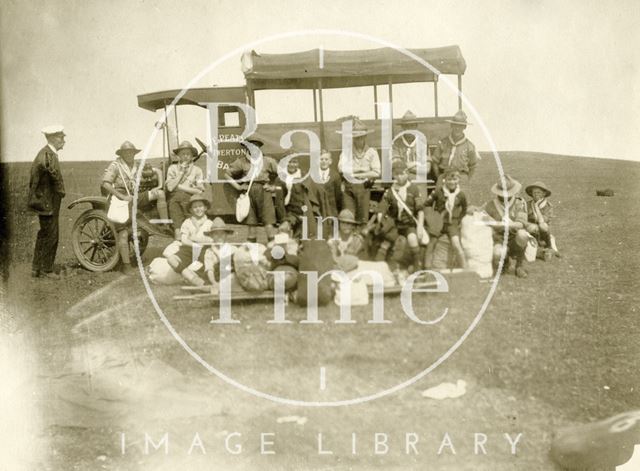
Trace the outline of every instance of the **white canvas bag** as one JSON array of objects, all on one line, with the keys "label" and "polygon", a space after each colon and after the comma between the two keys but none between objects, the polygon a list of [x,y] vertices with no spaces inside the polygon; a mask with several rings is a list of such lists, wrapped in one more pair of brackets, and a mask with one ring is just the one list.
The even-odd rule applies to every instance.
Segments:
[{"label": "white canvas bag", "polygon": [[[119,224],[125,224],[129,219],[129,202],[125,200],[120,199],[114,195],[111,196],[107,213],[107,218],[112,222]],[[130,195],[126,180],[123,175],[120,164],[116,162],[120,176],[124,183],[128,195]]]}]

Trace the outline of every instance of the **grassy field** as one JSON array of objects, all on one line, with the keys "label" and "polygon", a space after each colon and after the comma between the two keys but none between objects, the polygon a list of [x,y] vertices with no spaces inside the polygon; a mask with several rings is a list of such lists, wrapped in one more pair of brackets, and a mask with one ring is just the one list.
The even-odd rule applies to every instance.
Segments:
[{"label": "grassy field", "polygon": [[[158,319],[138,278],[123,279],[117,274],[82,274],[61,282],[32,282],[28,277],[30,255],[37,228],[36,219],[24,210],[29,165],[14,164],[4,167],[10,183],[12,248],[9,307],[35,353],[43,417],[42,456],[46,469],[376,469],[514,470],[555,469],[547,453],[554,428],[601,418],[637,407],[640,402],[637,380],[640,326],[634,295],[640,287],[639,266],[640,198],[640,167],[637,163],[529,153],[501,153],[505,171],[525,184],[542,179],[555,192],[551,198],[556,210],[555,233],[564,258],[530,264],[528,280],[504,276],[485,315],[471,335],[447,361],[423,379],[395,394],[364,404],[329,409],[287,406],[251,396],[210,375],[179,346]],[[471,278],[450,278],[451,294],[419,296],[414,299],[424,317],[449,305],[451,312],[439,326],[422,328],[403,317],[397,299],[385,299],[385,313],[394,323],[383,326],[366,325],[371,308],[354,309],[355,325],[269,325],[271,305],[251,303],[234,307],[234,316],[243,322],[232,326],[211,326],[208,321],[216,309],[204,302],[173,302],[174,289],[153,289],[174,328],[196,352],[226,375],[262,391],[308,400],[338,400],[368,394],[410,378],[440,356],[468,326],[490,286]],[[104,162],[62,164],[69,192],[66,201],[96,193]],[[474,205],[486,200],[497,173],[492,158],[486,154],[468,192]],[[421,391],[442,381],[466,380],[468,392],[460,398],[441,402],[421,397]],[[170,455],[156,452],[148,456],[141,451],[144,430],[158,439],[165,431],[172,433]],[[62,211],[60,263],[74,258],[67,237],[78,210]],[[225,432],[240,432],[244,452],[235,456],[224,451]],[[260,432],[276,432],[276,455],[260,455]],[[373,433],[388,433],[390,452],[376,456],[373,451]],[[405,454],[404,435],[410,432],[420,435],[419,456]],[[187,454],[194,432],[200,433],[208,455]],[[487,456],[474,454],[473,433],[487,433]],[[524,434],[516,456],[511,455],[503,434]],[[444,432],[449,432],[457,453],[437,454]],[[126,431],[132,445],[126,455],[120,454],[118,431]],[[306,424],[277,423],[278,416],[305,416]],[[287,317],[297,321],[306,315],[301,308],[287,307]],[[324,446],[335,454],[317,454],[317,435],[324,433]],[[327,368],[327,388],[319,391],[319,367]],[[337,317],[337,307],[320,309],[327,322]],[[596,197],[595,188],[614,189],[614,198]],[[147,261],[160,250],[157,239],[144,257]],[[358,455],[351,452],[352,431],[358,434]],[[95,402],[95,395],[111,399]],[[88,388],[93,394],[77,395]]]}]

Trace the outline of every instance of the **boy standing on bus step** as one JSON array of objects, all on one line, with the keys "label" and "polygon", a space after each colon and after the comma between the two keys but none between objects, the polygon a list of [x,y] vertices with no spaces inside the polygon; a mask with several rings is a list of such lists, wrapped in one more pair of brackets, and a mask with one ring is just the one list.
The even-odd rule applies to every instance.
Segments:
[{"label": "boy standing on bus step", "polygon": [[[277,168],[277,162],[272,158],[264,155],[260,149],[261,154],[260,163],[260,168],[254,169],[248,152],[238,157],[228,168],[225,176],[228,183],[240,192],[247,192],[249,183],[240,183],[236,181],[248,175],[253,171],[255,174],[249,192],[250,210],[245,222],[248,226],[248,242],[257,242],[257,226],[264,226],[268,240],[273,239],[275,232],[276,215],[273,194],[275,187],[273,183],[278,175]],[[260,148],[264,145],[263,141],[255,137],[246,141]]]},{"label": "boy standing on bus step", "polygon": [[[344,181],[343,208],[348,209],[354,213],[358,224],[363,225],[367,223],[369,215],[369,204],[370,198],[369,185],[364,182],[380,178],[381,172],[380,158],[376,149],[367,145],[366,136],[372,132],[366,126],[363,122],[356,118],[353,122],[351,134],[353,141],[351,156],[343,151],[340,155],[338,165],[339,172],[343,175]],[[363,183],[352,183],[348,177],[363,180]],[[336,131],[341,134],[341,131]]]}]

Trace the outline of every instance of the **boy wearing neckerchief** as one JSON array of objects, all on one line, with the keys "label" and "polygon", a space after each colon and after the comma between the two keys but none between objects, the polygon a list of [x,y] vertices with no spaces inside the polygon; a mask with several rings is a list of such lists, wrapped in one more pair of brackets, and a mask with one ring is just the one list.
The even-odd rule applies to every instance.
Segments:
[{"label": "boy wearing neckerchief", "polygon": [[212,242],[210,246],[206,249],[204,256],[204,268],[208,279],[211,284],[211,293],[215,295],[219,294],[219,285],[222,275],[229,276],[232,271],[232,261],[229,259],[230,266],[224,267],[226,270],[221,270],[220,264],[222,257],[221,252],[224,246],[232,256],[237,247],[232,246],[227,243],[227,238],[234,233],[232,229],[228,228],[221,218],[216,217],[213,221],[209,230],[204,233],[204,235],[210,237]]},{"label": "boy wearing neckerchief", "polygon": [[206,213],[210,206],[209,200],[203,194],[198,194],[191,196],[188,207],[192,217],[185,219],[181,226],[181,247],[175,254],[168,257],[168,262],[171,267],[191,284],[195,286],[203,286],[205,282],[196,272],[199,272],[203,265],[204,251],[201,244],[210,244],[213,240],[206,234],[212,229],[212,221],[207,217]]},{"label": "boy wearing neckerchief", "polygon": [[198,154],[197,150],[190,142],[185,140],[177,148],[173,149],[173,153],[178,156],[178,163],[171,164],[167,171],[167,177],[165,183],[165,188],[167,193],[168,213],[172,221],[176,240],[180,240],[181,236],[181,228],[183,221],[189,217],[190,196],[199,194],[204,191],[203,178],[203,171],[193,163]]},{"label": "boy wearing neckerchief", "polygon": [[[516,180],[505,174],[504,179],[507,187],[502,185],[502,180],[492,186],[491,192],[496,196],[482,207],[494,221],[491,225],[494,231],[493,236],[494,243],[493,260],[494,269],[497,269],[499,261],[503,254],[503,247],[505,224],[508,228],[508,236],[503,271],[507,271],[511,258],[515,258],[516,262],[515,273],[517,277],[526,278],[527,273],[523,266],[525,259],[525,251],[530,235],[526,230],[527,220],[527,206],[525,200],[518,195],[521,189],[521,184]],[[508,204],[508,213],[506,208]]]},{"label": "boy wearing neckerchief", "polygon": [[437,179],[437,187],[442,186],[443,178],[447,169],[457,170],[460,174],[463,185],[467,183],[472,177],[479,158],[475,146],[464,134],[466,127],[470,124],[464,111],[459,110],[451,120],[447,120],[451,126],[451,130],[450,135],[440,141],[434,152],[433,159],[433,170],[434,174]]},{"label": "boy wearing neckerchief", "polygon": [[[415,272],[422,268],[422,258],[420,254],[420,243],[425,232],[424,225],[423,201],[417,186],[409,181],[406,163],[400,160],[395,160],[392,165],[393,184],[384,193],[379,206],[377,216],[378,223],[382,223],[383,217],[386,216],[392,220],[394,227],[384,234],[385,241],[381,245],[381,250],[397,244],[398,235],[406,238],[413,261],[413,268]],[[397,265],[404,255],[398,246],[394,247],[393,264]],[[379,259],[383,257],[375,257]]]},{"label": "boy wearing neckerchief", "polygon": [[528,218],[527,231],[544,244],[544,259],[547,260],[554,254],[560,258],[560,255],[555,244],[555,240],[551,234],[549,225],[550,221],[553,217],[553,208],[547,197],[551,196],[551,192],[543,182],[537,182],[526,187],[525,192],[532,198],[528,203]]},{"label": "boy wearing neckerchief", "polygon": [[[257,243],[257,226],[263,226],[269,240],[275,235],[276,212],[274,204],[273,192],[277,189],[273,184],[278,174],[277,170],[278,164],[274,159],[262,153],[263,141],[255,136],[246,140],[258,148],[260,156],[255,167],[250,156],[246,151],[231,163],[225,173],[226,182],[240,193],[248,193],[250,204],[250,210],[244,222],[248,227],[247,242]],[[253,175],[253,183],[235,181]]]},{"label": "boy wearing neckerchief", "polygon": [[[442,233],[447,235],[456,253],[458,259],[458,263],[465,269],[467,264],[460,238],[460,222],[465,215],[467,210],[467,200],[465,195],[460,188],[460,183],[459,172],[453,169],[448,169],[444,175],[444,184],[432,192],[426,201],[425,206],[433,206],[434,210],[443,215],[443,220]],[[437,239],[433,238],[430,242],[427,248],[427,265],[431,265],[434,251]]]}]

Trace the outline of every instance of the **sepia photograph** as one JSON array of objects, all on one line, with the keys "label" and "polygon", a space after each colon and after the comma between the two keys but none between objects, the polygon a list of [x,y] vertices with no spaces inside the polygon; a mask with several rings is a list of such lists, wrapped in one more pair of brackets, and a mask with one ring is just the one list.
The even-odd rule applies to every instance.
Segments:
[{"label": "sepia photograph", "polygon": [[0,248],[0,471],[347,470],[640,471],[640,312],[635,297],[640,290],[640,4],[633,0],[348,1],[240,0],[3,0],[0,4]]}]

